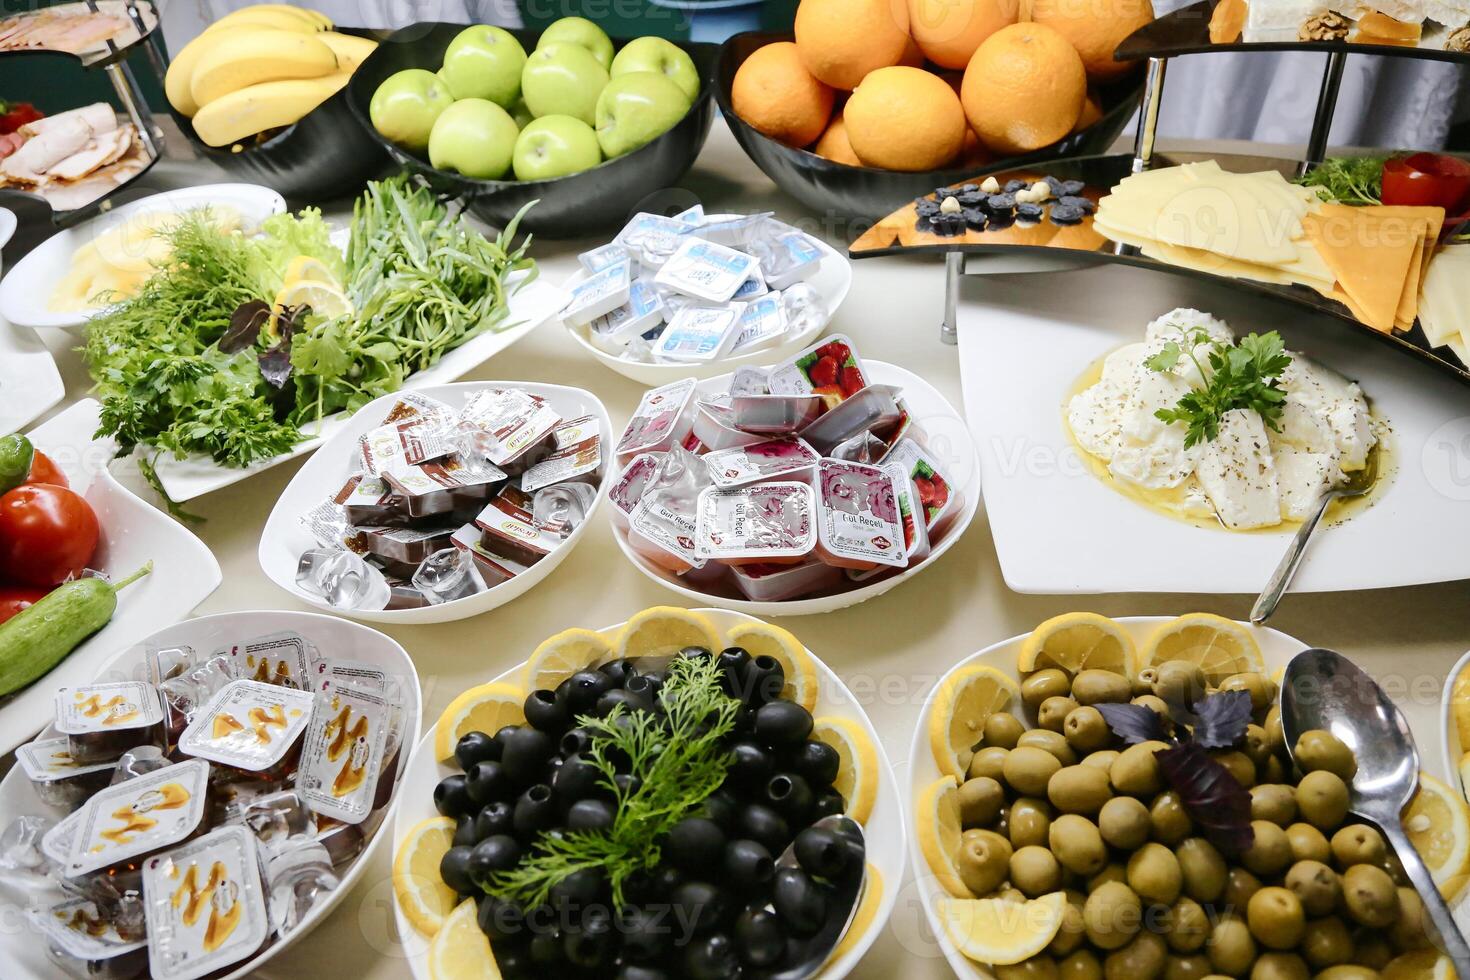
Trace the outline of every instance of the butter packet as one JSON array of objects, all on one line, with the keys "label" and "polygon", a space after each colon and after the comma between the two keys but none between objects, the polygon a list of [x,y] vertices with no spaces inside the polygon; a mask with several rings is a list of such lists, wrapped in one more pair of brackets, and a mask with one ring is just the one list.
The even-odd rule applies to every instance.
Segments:
[{"label": "butter packet", "polygon": [[727,351],[740,323],[744,310],[744,304],[733,303],[723,307],[686,307],[675,314],[653,348],[654,356],[675,361],[711,361],[720,357]]},{"label": "butter packet", "polygon": [[705,222],[696,232],[699,237],[724,245],[742,249],[758,235],[763,228],[774,218],[775,211],[765,211],[744,215],[735,215]]},{"label": "butter packet", "polygon": [[297,792],[313,811],[347,823],[361,823],[371,812],[382,764],[390,710],[383,695],[345,683],[319,695],[304,741],[296,785]]},{"label": "butter packet", "polygon": [[729,349],[730,356],[753,352],[769,345],[787,332],[787,323],[784,308],[778,292],[773,292],[747,303],[738,322],[734,338]]},{"label": "butter packet", "polygon": [[301,634],[289,630],[260,636],[230,647],[229,655],[235,677],[300,689],[306,688],[310,658],[307,641]]},{"label": "butter packet", "polygon": [[772,288],[784,289],[808,277],[820,264],[823,252],[812,239],[803,232],[792,230],[776,238],[774,242],[768,243],[768,249],[759,261],[767,282]]},{"label": "butter packet", "polygon": [[71,878],[167,847],[188,837],[199,825],[205,813],[210,765],[199,758],[168,766],[102,789],[77,814],[77,820],[64,865],[65,874]]},{"label": "butter packet", "polygon": [[666,314],[666,307],[662,296],[648,280],[638,278],[630,284],[628,301],[612,310],[594,319],[589,326],[589,337],[596,346],[610,353],[618,353],[636,336],[640,336],[663,322]]},{"label": "butter packet", "polygon": [[235,825],[220,828],[189,843],[144,862],[142,872],[146,911],[150,974],[157,980],[193,980],[245,959],[260,949],[269,934],[270,926],[255,837],[247,827]]},{"label": "butter packet", "polygon": [[613,265],[629,260],[629,254],[627,250],[617,243],[609,243],[579,254],[578,259],[580,265],[590,274],[598,273]]},{"label": "butter packet", "polygon": [[69,736],[77,736],[144,728],[159,724],[163,719],[162,703],[154,686],[141,680],[61,687],[55,695],[56,714],[54,724],[57,731]]},{"label": "butter packet", "polygon": [[687,237],[654,277],[655,284],[693,298],[713,303],[728,303],[760,264],[754,256],[711,241]]},{"label": "butter packet", "polygon": [[146,947],[146,939],[128,940],[121,936],[110,916],[104,914],[92,900],[78,897],[65,900],[43,909],[35,907],[26,910],[29,921],[50,941],[71,957],[88,962],[105,961]]},{"label": "butter packet", "polygon": [[676,251],[684,237],[695,230],[695,225],[679,219],[645,212],[640,212],[634,216],[614,238],[614,243],[622,247],[642,265],[652,269],[658,268]]},{"label": "butter packet", "polygon": [[178,747],[182,753],[239,769],[257,771],[269,769],[283,758],[310,721],[315,696],[309,692],[246,680],[236,680],[221,688],[202,711],[198,712],[180,737]]},{"label": "butter packet", "polygon": [[628,302],[632,279],[631,262],[625,261],[611,265],[572,286],[570,300],[561,312],[561,317],[565,322],[574,326],[582,326]]}]

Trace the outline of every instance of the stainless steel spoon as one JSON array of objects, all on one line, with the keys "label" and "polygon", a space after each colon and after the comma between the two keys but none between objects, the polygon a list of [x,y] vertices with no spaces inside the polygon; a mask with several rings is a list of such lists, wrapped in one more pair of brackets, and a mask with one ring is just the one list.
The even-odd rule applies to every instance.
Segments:
[{"label": "stainless steel spoon", "polygon": [[1288,665],[1282,683],[1281,710],[1284,737],[1289,753],[1303,731],[1328,730],[1354,751],[1358,768],[1350,787],[1350,812],[1376,823],[1395,852],[1404,870],[1428,910],[1443,951],[1452,959],[1458,976],[1470,978],[1470,950],[1429,871],[1404,830],[1401,813],[1417,788],[1420,762],[1415,742],[1403,714],[1373,679],[1342,655],[1329,650],[1311,649],[1298,654]]},{"label": "stainless steel spoon", "polygon": [[[805,939],[788,939],[787,954],[780,968],[769,972],[748,974],[760,980],[806,980],[819,972],[850,926],[866,884],[866,861],[862,871],[824,889],[827,901],[827,917],[821,929],[814,935]],[[843,815],[832,815],[820,819],[810,826],[834,830],[858,841],[863,841],[861,825]],[[778,868],[798,867],[794,845],[788,846],[776,862]]]}]

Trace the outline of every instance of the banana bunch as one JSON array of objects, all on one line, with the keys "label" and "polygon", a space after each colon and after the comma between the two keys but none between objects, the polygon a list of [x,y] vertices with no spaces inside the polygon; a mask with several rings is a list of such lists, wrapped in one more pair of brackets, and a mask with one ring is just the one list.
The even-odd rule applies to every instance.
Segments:
[{"label": "banana bunch", "polygon": [[165,94],[176,111],[192,119],[195,132],[208,146],[225,146],[269,130],[291,125],[343,87],[355,69],[378,46],[375,41],[332,31],[332,21],[319,12],[283,4],[258,4],[227,14],[182,48],[172,60],[165,78]]}]

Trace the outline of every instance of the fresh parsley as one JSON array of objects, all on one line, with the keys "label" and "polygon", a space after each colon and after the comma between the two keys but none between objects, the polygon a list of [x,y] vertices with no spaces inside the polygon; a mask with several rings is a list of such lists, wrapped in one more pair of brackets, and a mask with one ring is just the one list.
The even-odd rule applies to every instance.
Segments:
[{"label": "fresh parsley", "polygon": [[1297,183],[1314,189],[1323,200],[1352,205],[1376,205],[1382,203],[1382,170],[1387,157],[1378,156],[1328,158],[1295,180]]},{"label": "fresh parsley", "polygon": [[[1218,438],[1221,417],[1235,408],[1256,411],[1267,426],[1278,432],[1286,394],[1279,384],[1279,377],[1292,361],[1278,332],[1250,334],[1233,346],[1213,339],[1201,329],[1187,334],[1185,345],[1171,340],[1158,352],[1145,361],[1146,367],[1158,372],[1170,372],[1186,357],[1194,363],[1204,381],[1204,387],[1194,389],[1180,398],[1175,407],[1157,410],[1154,416],[1167,423],[1180,423],[1186,425],[1185,449]],[[1205,363],[1200,362],[1197,351],[1205,347]]]}]

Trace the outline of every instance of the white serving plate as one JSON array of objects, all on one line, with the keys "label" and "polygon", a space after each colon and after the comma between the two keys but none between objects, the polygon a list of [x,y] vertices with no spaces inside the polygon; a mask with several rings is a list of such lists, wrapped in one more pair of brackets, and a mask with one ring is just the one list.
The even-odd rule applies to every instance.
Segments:
[{"label": "white serving plate", "polygon": [[[933,695],[951,674],[972,664],[989,666],[1018,681],[1017,656],[1029,633],[1003,640],[965,658],[948,670],[932,689],[921,713],[912,741],[909,760],[908,813],[910,828],[917,816],[912,809],[921,792],[942,776],[930,750],[928,734],[929,720],[934,707]],[[950,965],[960,980],[994,980],[981,964],[969,960],[954,947],[941,927],[934,910],[936,897],[949,894],[930,872],[927,861],[920,851],[916,834],[910,833],[908,844],[914,867],[914,878],[929,929]],[[1267,674],[1275,675],[1298,653],[1310,646],[1276,629],[1241,624],[1251,631],[1260,647]],[[1407,699],[1398,702],[1420,747],[1422,769],[1435,771],[1434,760],[1425,754],[1425,747],[1437,745],[1439,740],[1433,737],[1439,718],[1434,706]],[[1140,647],[1160,624],[1170,621],[1172,617],[1145,616],[1116,618]]]},{"label": "white serving plate", "polygon": [[1039,594],[1140,592],[1259,593],[1287,547],[1292,530],[1240,533],[1194,526],[1155,512],[1117,493],[1087,471],[1065,428],[1064,407],[1079,377],[1100,357],[1142,337],[1146,323],[1175,307],[1191,307],[1219,315],[1240,335],[1279,328],[1289,347],[1356,380],[1393,428],[1389,483],[1368,508],[1316,534],[1292,586],[1296,591],[1317,592],[1393,587],[1470,578],[1470,475],[1470,421],[1466,389],[1330,319],[1216,284],[1109,264],[1044,276],[966,278],[959,327],[961,371],[966,410],[979,453],[987,511],[1005,581],[1013,591]]},{"label": "white serving plate", "polygon": [[121,591],[112,621],[86,640],[50,672],[9,699],[0,700],[0,752],[9,752],[47,725],[54,712],[53,694],[57,687],[89,681],[98,674],[100,664],[121,649],[166,625],[184,618],[221,583],[221,570],[210,550],[185,527],[130,492],[106,468],[115,448],[110,440],[94,440],[99,410],[98,402],[88,398],[73,405],[28,434],[31,441],[63,470],[73,490],[83,495],[95,512],[100,526],[99,547],[92,565],[116,581],[152,560],[153,572]]},{"label": "white serving plate", "polygon": [[[894,575],[886,576],[861,587],[826,595],[780,601],[754,601],[746,599],[733,584],[720,585],[720,592],[708,592],[689,586],[681,578],[647,560],[630,546],[625,533],[614,527],[614,538],[629,561],[650,579],[691,601],[718,605],[755,616],[791,616],[824,613],[843,609],[884,593],[922,573],[955,544],[968,528],[978,508],[980,485],[975,448],[964,422],[942,394],[921,378],[903,368],[885,362],[867,359],[863,360],[871,383],[898,385],[914,422],[927,433],[930,453],[946,466],[947,474],[964,498],[961,512],[943,538],[923,561]],[[711,395],[728,389],[729,374],[700,382],[699,391]]]},{"label": "white serving plate", "polygon": [[[423,724],[419,680],[413,661],[399,643],[371,628],[315,613],[266,610],[225,613],[182,622],[155,633],[147,639],[165,644],[187,644],[206,651],[249,637],[291,629],[311,639],[325,655],[375,664],[403,678],[404,724],[398,764],[393,774],[397,786],[381,821],[358,856],[338,874],[341,884],[319,902],[291,935],[222,974],[221,980],[245,977],[309,934],[352,889],[390,836],[385,829],[401,796],[411,748],[416,744]],[[0,973],[9,978],[57,976],[58,970],[48,959],[44,942],[39,942],[28,927],[0,931]],[[42,814],[54,819],[64,814],[38,799],[22,767],[15,765],[0,784],[0,827],[8,826],[17,815]],[[47,878],[34,875],[7,875],[0,878],[0,893],[9,907],[19,910],[29,905],[56,902],[64,896]],[[144,643],[135,642],[85,678],[100,680],[145,679]],[[48,697],[58,685],[48,684]]]},{"label": "white serving plate", "polygon": [[76,328],[103,311],[81,312],[54,312],[47,307],[54,287],[70,270],[73,255],[82,245],[141,213],[157,211],[178,213],[211,205],[232,207],[240,213],[248,230],[272,214],[284,212],[287,205],[279,193],[260,185],[243,183],[222,183],[180,189],[152,195],[105,212],[72,228],[61,230],[40,244],[19,261],[0,285],[0,315],[14,325],[38,328]]},{"label": "white serving plate", "polygon": [[[66,392],[51,352],[30,329],[15,326],[0,320],[0,436],[11,433],[33,420],[60,401]],[[0,208],[0,250],[6,245],[17,229],[17,218],[10,209]]]},{"label": "white serving plate", "polygon": [[[686,377],[706,378],[729,373],[740,365],[778,362],[802,350],[817,338],[828,325],[785,336],[778,345],[739,356],[727,357],[708,363],[670,364],[637,362],[604,351],[589,340],[587,326],[578,327],[563,323],[571,337],[592,356],[613,371],[649,387],[655,387]],[[808,237],[824,254],[816,271],[808,281],[825,298],[829,322],[847,296],[852,280],[852,268],[847,258],[818,237],[809,233]],[[565,284],[568,292],[587,277],[587,272],[579,266]],[[711,221],[739,217],[732,215],[709,215]]]},{"label": "white serving plate", "polygon": [[[864,828],[868,862],[878,869],[883,881],[879,907],[863,934],[839,960],[826,964],[815,980],[839,980],[848,975],[882,932],[895,906],[906,862],[904,814],[896,778],[876,732],[856,696],[827,665],[813,654],[821,689],[813,716],[830,715],[849,719],[860,725],[871,741],[877,755],[879,786],[873,809]],[[438,762],[433,755],[437,723],[428,728],[408,764],[401,789],[402,801],[394,815],[393,837],[395,853],[408,832],[421,821],[438,815],[431,797],[437,782],[459,770]],[[395,926],[415,980],[432,980],[427,954],[429,942],[408,920],[394,901]],[[701,609],[722,631],[755,618],[749,615],[718,609]],[[523,662],[493,679],[522,686]],[[620,623],[598,630],[605,635],[614,635],[625,625]]]},{"label": "white serving plate", "polygon": [[[585,519],[557,549],[530,568],[527,572],[483,592],[450,602],[414,609],[368,611],[339,609],[300,589],[294,580],[300,553],[318,544],[298,519],[337,492],[356,470],[354,451],[359,437],[378,424],[397,396],[391,394],[373,401],[339,427],[318,453],[303,465],[279,498],[262,532],[257,558],[268,578],[294,597],[327,612],[373,622],[412,624],[447,622],[471,617],[498,607],[522,595],[546,577],[569,555],[589,528],[606,493],[611,463],[611,455],[604,455],[598,494]],[[606,408],[591,392],[562,386],[519,382],[477,381],[418,388],[420,393],[441,400],[458,410],[477,392],[488,387],[514,387],[544,396],[565,420],[591,415],[599,419],[604,447],[610,447],[613,436]]]}]

